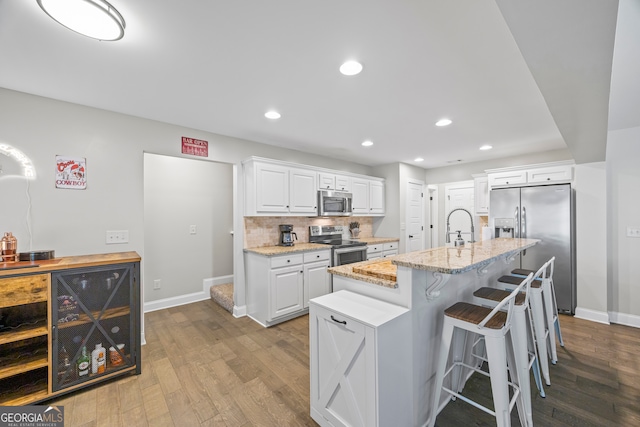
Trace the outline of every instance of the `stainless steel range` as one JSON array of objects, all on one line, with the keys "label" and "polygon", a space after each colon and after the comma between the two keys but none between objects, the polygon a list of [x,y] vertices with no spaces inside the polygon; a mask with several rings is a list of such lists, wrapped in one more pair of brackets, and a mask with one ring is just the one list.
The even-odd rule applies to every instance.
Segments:
[{"label": "stainless steel range", "polygon": [[345,230],[345,226],[309,226],[310,243],[323,244],[331,245],[332,252],[332,266],[336,266],[364,261],[367,259],[367,244],[361,241],[353,240],[343,237]]}]

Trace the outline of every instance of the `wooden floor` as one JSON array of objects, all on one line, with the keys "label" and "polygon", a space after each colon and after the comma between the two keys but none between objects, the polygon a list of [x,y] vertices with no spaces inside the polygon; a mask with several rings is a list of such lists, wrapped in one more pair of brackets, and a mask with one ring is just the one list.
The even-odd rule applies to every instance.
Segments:
[{"label": "wooden floor", "polygon": [[[152,427],[245,426],[316,426],[309,416],[309,382],[308,317],[304,316],[267,329],[247,318],[237,319],[210,300],[145,314],[146,344],[142,349],[142,375],[122,378],[51,402],[65,407],[65,427],[86,426],[148,426]],[[640,426],[640,329],[616,325],[606,326],[561,315],[561,321],[566,347],[559,349],[559,363],[551,368],[552,387],[546,387],[547,398],[534,394],[534,423],[538,426]],[[461,401],[450,402],[437,419],[437,426],[495,426],[493,418]],[[490,400],[490,388],[487,380],[473,377],[465,390],[480,400]],[[513,425],[520,425],[515,416]]]}]

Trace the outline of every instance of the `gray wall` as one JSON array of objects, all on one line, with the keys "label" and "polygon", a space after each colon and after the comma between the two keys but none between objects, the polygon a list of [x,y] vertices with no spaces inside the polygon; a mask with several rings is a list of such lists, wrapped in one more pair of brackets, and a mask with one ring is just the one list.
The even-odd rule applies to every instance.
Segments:
[{"label": "gray wall", "polygon": [[[152,285],[145,288],[144,301],[175,297],[191,293],[202,292],[204,280],[222,277],[232,283],[233,267],[233,237],[230,233],[233,229],[233,168],[230,164],[144,153],[144,251],[145,255],[144,272],[148,284],[160,279],[162,288],[154,289]],[[189,228],[196,225],[196,233],[192,235]]]}]

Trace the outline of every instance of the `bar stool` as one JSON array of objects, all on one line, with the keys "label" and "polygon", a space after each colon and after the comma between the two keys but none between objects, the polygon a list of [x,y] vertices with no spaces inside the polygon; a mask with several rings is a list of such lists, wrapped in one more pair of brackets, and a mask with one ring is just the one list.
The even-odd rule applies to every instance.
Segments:
[{"label": "bar stool", "polygon": [[[526,378],[520,378],[520,374],[525,364],[528,378],[528,363],[521,358],[523,352],[515,350],[514,335],[511,331],[516,296],[521,292],[527,293],[533,274],[522,281],[520,285],[492,309],[464,302],[459,302],[446,309],[444,313],[444,321],[438,363],[435,380],[435,388],[432,400],[433,414],[429,421],[429,426],[434,427],[439,408],[440,396],[443,391],[472,405],[495,417],[498,427],[509,427],[511,409],[517,404],[522,426],[528,426],[526,408],[521,391]],[[484,337],[489,373],[483,371],[464,362],[464,352],[460,352],[460,340],[456,338],[456,344],[453,349],[453,360],[451,366],[447,369],[449,353],[456,329],[461,330],[465,337],[469,331]],[[490,377],[495,411],[490,409],[462,395],[462,386],[459,380],[462,376],[459,371],[464,368],[469,371],[474,371]],[[449,374],[453,374],[451,388],[444,386],[444,380]],[[514,391],[510,399],[509,388]],[[512,381],[508,381],[510,374]]]},{"label": "bar stool", "polygon": [[[523,360],[518,366],[521,381],[520,388],[523,398],[528,425],[533,425],[529,370],[533,370],[535,382],[541,397],[546,397],[543,387],[534,336],[528,292],[521,292],[516,296],[515,300],[512,324],[512,338],[514,342],[514,350],[517,360]],[[481,304],[493,307],[509,295],[509,291],[488,287],[484,287],[475,291],[473,295]],[[542,267],[536,274],[530,273],[529,277],[533,280],[543,274]]]},{"label": "bar stool", "polygon": [[[548,346],[550,353],[549,355],[554,365],[557,361],[556,334],[561,347],[565,347],[564,346],[559,320],[556,296],[553,278],[555,257],[552,257],[547,263],[547,270],[542,280],[542,289],[547,326],[549,329],[549,346]],[[511,274],[518,277],[525,277],[532,271],[525,269],[513,269]],[[553,327],[548,326],[553,324]]]}]

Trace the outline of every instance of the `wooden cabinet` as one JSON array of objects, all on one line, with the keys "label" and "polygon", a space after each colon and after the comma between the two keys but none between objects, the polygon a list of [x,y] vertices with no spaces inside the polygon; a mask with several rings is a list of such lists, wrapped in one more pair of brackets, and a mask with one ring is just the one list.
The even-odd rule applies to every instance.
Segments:
[{"label": "wooden cabinet", "polygon": [[321,250],[274,256],[266,256],[252,252],[245,252],[245,271],[247,287],[247,314],[263,326],[270,326],[307,313],[309,299],[331,292],[330,276],[327,270],[330,265],[330,250]]},{"label": "wooden cabinet", "polygon": [[377,216],[381,216],[385,214],[385,182],[378,180],[374,180],[359,178],[352,178],[352,211],[354,215],[369,216],[367,215]]},{"label": "wooden cabinet", "polygon": [[[36,261],[33,267],[28,263],[16,263],[17,269],[0,271],[0,405],[9,406],[32,404],[127,373],[140,373],[140,335],[139,256],[133,252],[128,253],[59,258],[45,261]],[[79,379],[75,374],[75,363],[81,353],[81,347],[86,345],[89,355],[99,341],[103,344],[108,358],[109,346],[121,344],[122,364],[113,365],[106,361],[105,372]]]},{"label": "wooden cabinet", "polygon": [[412,396],[411,352],[410,319],[409,309],[344,290],[313,299],[311,303],[309,321],[310,384],[311,416],[320,426],[402,426],[413,425]]}]

